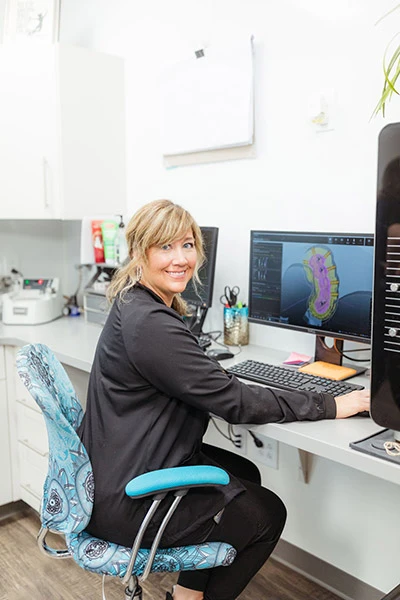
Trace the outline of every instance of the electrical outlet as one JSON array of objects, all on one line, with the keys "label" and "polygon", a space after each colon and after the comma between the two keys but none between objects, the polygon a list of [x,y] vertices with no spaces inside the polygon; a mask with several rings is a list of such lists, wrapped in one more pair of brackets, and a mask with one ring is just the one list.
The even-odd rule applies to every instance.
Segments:
[{"label": "electrical outlet", "polygon": [[249,458],[250,458],[274,469],[278,469],[278,451],[279,447],[277,441],[272,439],[257,432],[256,435],[259,440],[263,443],[263,447],[257,447],[254,442],[254,440],[249,440],[249,447],[248,454]]}]

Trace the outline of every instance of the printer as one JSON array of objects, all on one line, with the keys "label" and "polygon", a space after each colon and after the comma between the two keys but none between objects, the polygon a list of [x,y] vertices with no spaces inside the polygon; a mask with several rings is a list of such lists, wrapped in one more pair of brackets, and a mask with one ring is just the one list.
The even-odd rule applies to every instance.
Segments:
[{"label": "printer", "polygon": [[60,283],[58,278],[51,279],[23,279],[19,283],[11,292],[3,294],[3,298],[2,319],[4,324],[11,325],[35,325],[49,322],[63,315],[64,300],[60,288]]}]

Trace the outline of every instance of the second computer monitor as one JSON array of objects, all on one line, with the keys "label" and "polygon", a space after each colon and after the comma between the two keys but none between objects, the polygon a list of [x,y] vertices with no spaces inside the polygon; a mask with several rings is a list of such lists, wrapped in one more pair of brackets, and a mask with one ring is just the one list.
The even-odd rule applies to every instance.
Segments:
[{"label": "second computer monitor", "polygon": [[364,342],[369,342],[371,335],[371,318],[373,267],[373,234],[348,234],[251,231],[249,303],[249,321],[310,332],[318,335]]},{"label": "second computer monitor", "polygon": [[212,304],[212,300],[214,284],[215,268],[217,250],[218,236],[218,227],[201,227],[204,245],[204,250],[206,258],[205,262],[199,271],[199,277],[201,284],[196,286],[191,279],[181,297],[190,305],[206,309],[210,308]]}]

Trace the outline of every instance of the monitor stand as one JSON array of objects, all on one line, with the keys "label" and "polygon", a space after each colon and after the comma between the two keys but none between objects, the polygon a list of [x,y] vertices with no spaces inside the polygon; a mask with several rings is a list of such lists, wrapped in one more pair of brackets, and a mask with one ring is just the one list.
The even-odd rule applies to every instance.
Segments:
[{"label": "monitor stand", "polygon": [[400,432],[389,429],[383,429],[363,439],[350,443],[350,447],[363,453],[383,459],[400,465],[400,455],[397,449],[397,445],[400,441]]},{"label": "monitor stand", "polygon": [[[339,369],[343,368],[343,371],[340,377],[341,380],[348,379],[358,375],[366,371],[368,367],[362,367],[350,365],[346,366],[342,365],[343,340],[335,338],[332,346],[328,346],[325,340],[325,336],[317,335],[316,337],[314,362],[320,361],[333,365],[337,366],[334,372],[340,375]],[[307,371],[311,373],[311,369]],[[312,369],[312,364],[310,366]]]},{"label": "monitor stand", "polygon": [[194,311],[192,315],[185,318],[187,324],[192,333],[198,337],[204,335],[202,330],[203,326],[207,313],[207,308],[199,306],[189,306]]}]

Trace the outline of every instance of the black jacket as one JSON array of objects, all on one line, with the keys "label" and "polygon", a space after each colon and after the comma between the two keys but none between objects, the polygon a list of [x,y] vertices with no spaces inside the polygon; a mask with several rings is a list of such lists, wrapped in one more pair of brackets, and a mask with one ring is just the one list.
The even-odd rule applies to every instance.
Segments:
[{"label": "black jacket", "polygon": [[[154,293],[138,283],[123,299],[114,302],[98,343],[89,382],[86,413],[79,434],[90,456],[94,472],[95,488],[94,510],[88,530],[99,537],[130,546],[150,501],[129,499],[124,492],[124,487],[130,479],[145,472],[176,466],[211,463],[201,454],[201,445],[211,412],[231,423],[249,423],[254,424],[335,418],[336,411],[334,399],[328,394],[280,391],[245,384],[223,370],[217,363],[206,356],[180,316]],[[242,484],[233,477],[227,486],[192,490],[182,501],[163,538],[165,545],[172,545],[182,536],[186,537],[213,516],[243,489]],[[166,508],[156,518],[147,538],[152,536]]]}]

